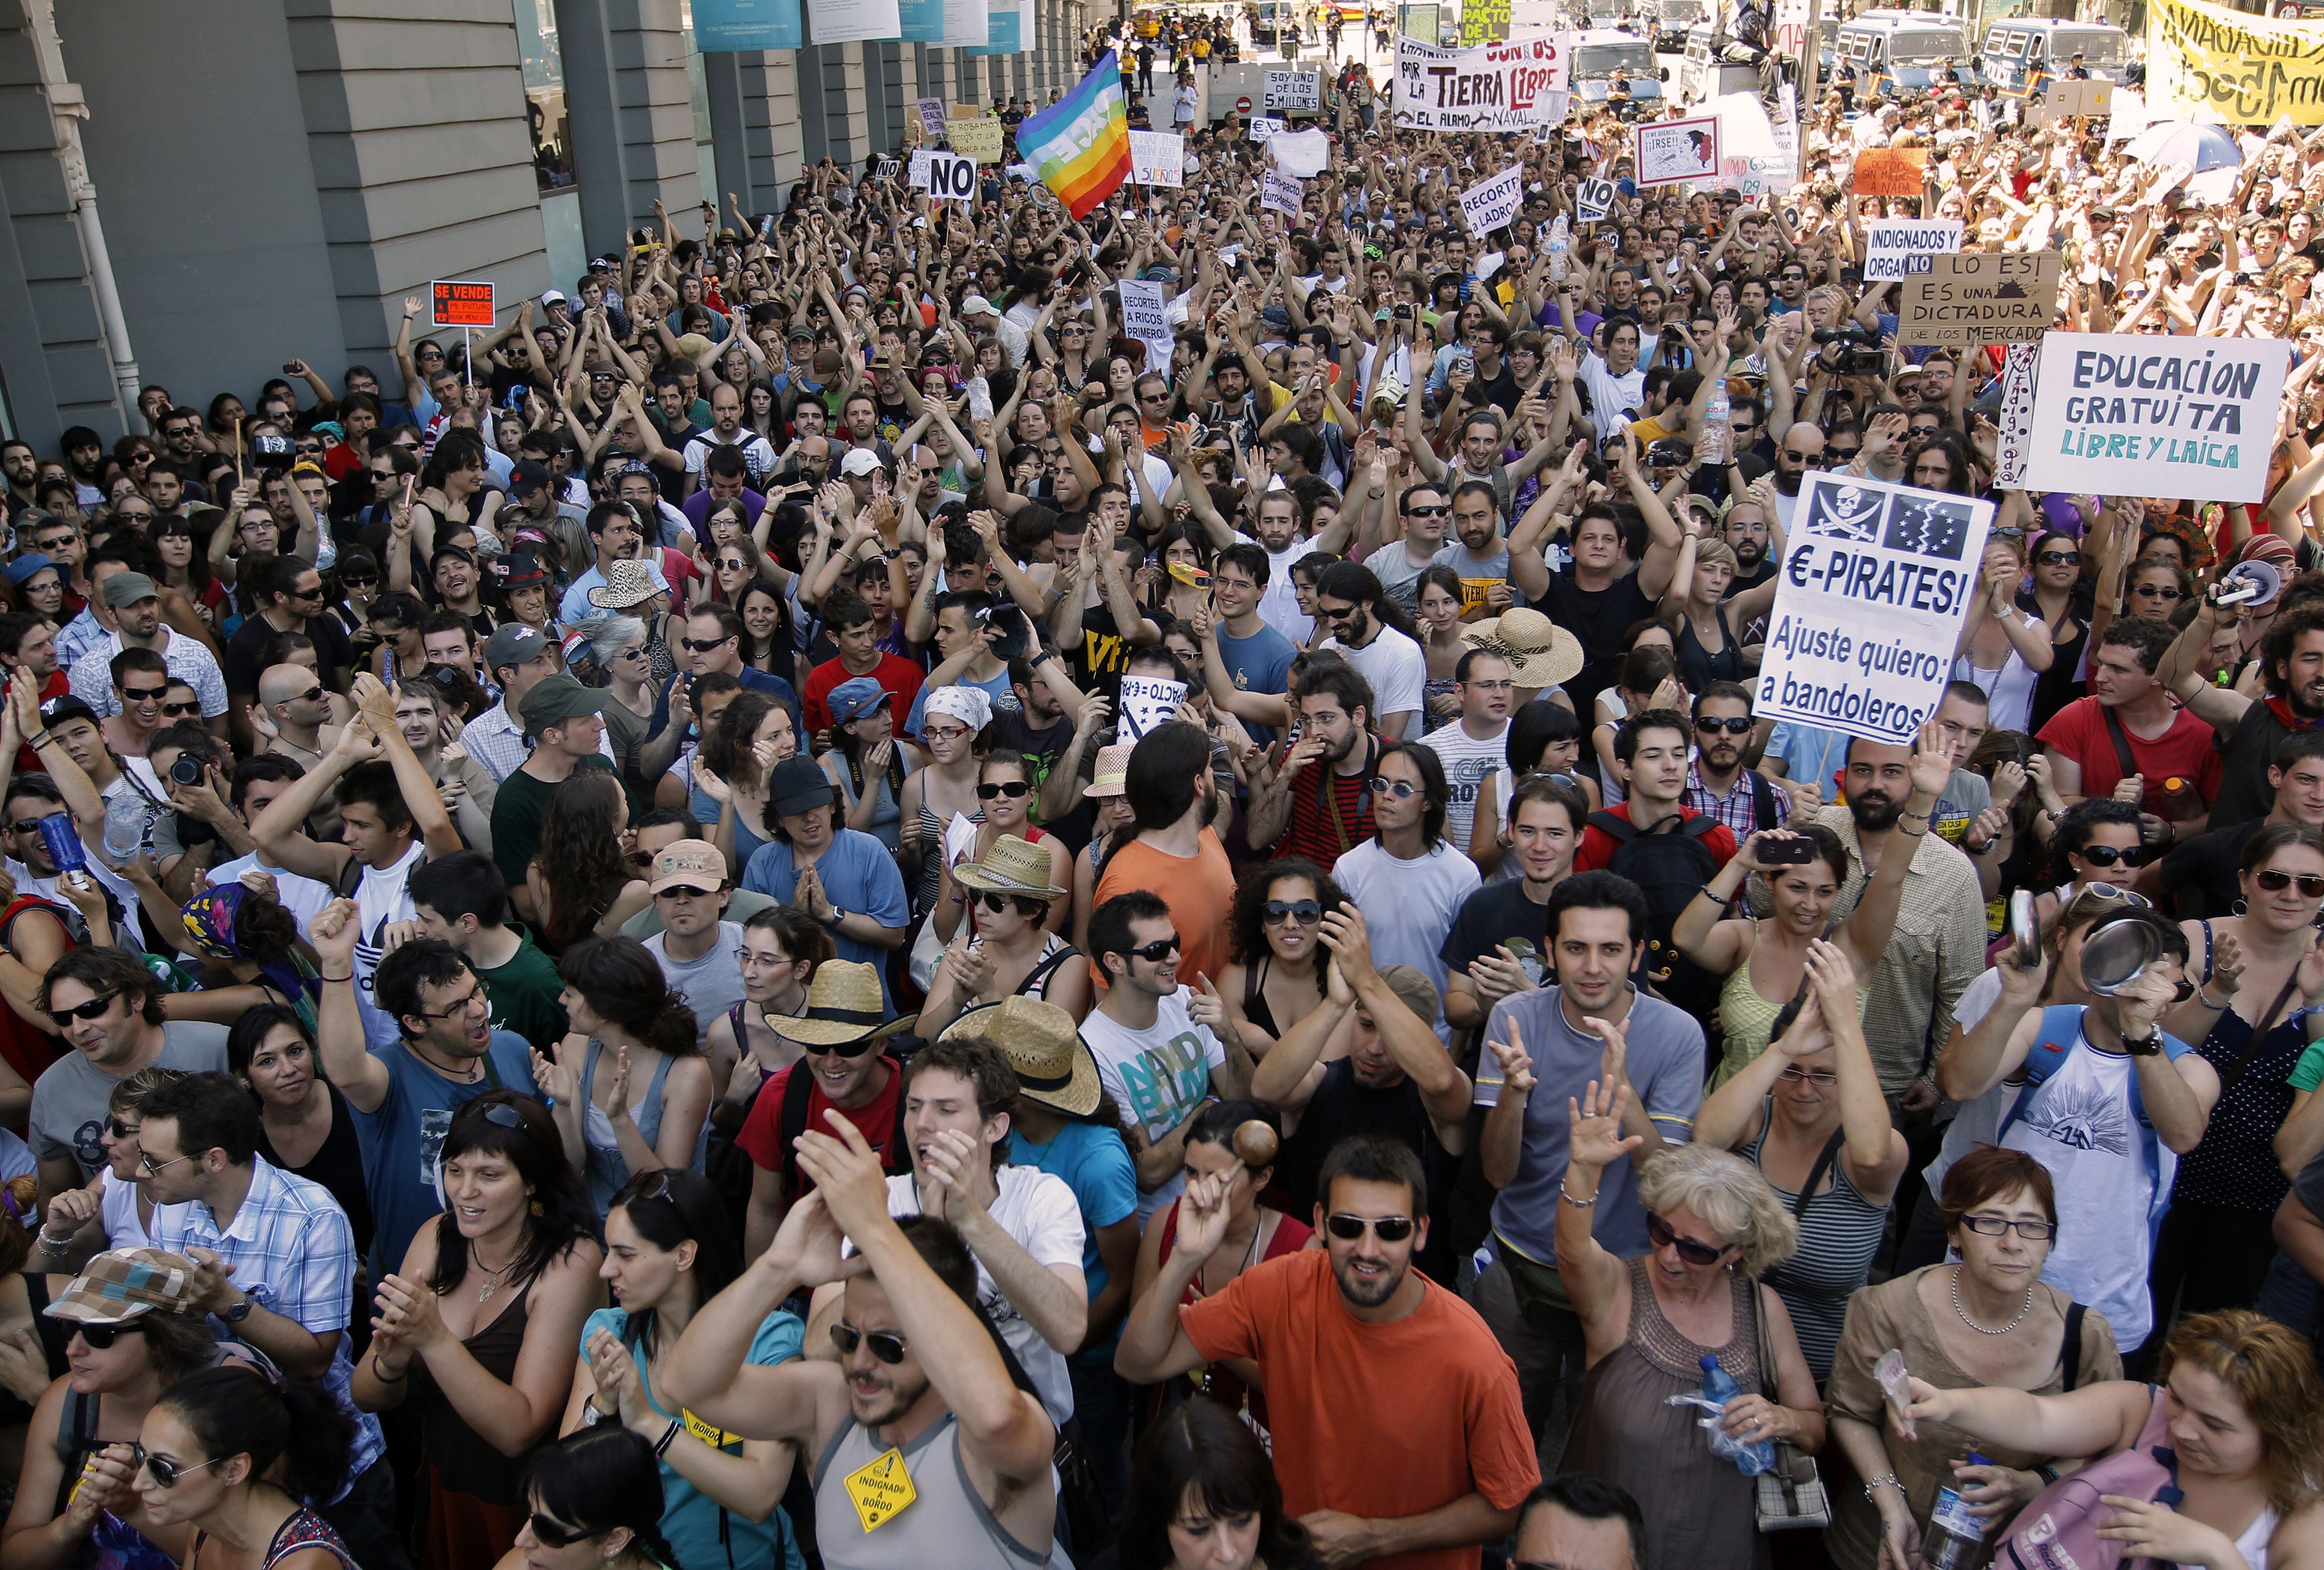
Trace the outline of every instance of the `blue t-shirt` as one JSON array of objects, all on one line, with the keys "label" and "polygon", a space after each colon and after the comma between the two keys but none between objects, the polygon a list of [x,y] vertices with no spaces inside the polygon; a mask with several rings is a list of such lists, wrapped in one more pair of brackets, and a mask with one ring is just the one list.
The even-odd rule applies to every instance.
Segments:
[{"label": "blue t-shirt", "polygon": [[[1084,1228],[1084,1268],[1089,1298],[1093,1304],[1111,1279],[1097,1243],[1097,1231],[1136,1215],[1139,1198],[1134,1165],[1119,1130],[1091,1122],[1069,1121],[1047,1145],[1033,1143],[1020,1129],[1012,1129],[1007,1159],[1011,1164],[1028,1166],[1062,1178],[1073,1191],[1081,1209]],[[1087,1366],[1111,1368],[1126,1313],[1100,1341],[1074,1360]]]},{"label": "blue t-shirt", "polygon": [[[840,910],[868,916],[884,928],[903,928],[910,922],[910,906],[903,879],[891,853],[875,836],[844,827],[816,864],[826,898]],[[788,905],[795,896],[798,876],[789,843],[778,839],[763,845],[747,862],[740,887]],[[837,958],[872,965],[881,974],[884,998],[887,991],[886,971],[890,950],[863,943],[840,930],[832,932]],[[888,1013],[894,1013],[892,998],[887,998]]]},{"label": "blue t-shirt", "polygon": [[1784,760],[1786,778],[1797,782],[1816,784],[1828,801],[1838,795],[1836,777],[1845,771],[1849,735],[1837,730],[1779,720],[1771,731],[1766,756]]},{"label": "blue t-shirt", "polygon": [[531,1072],[528,1043],[514,1032],[495,1030],[491,1035],[484,1077],[472,1084],[452,1082],[416,1057],[400,1040],[373,1050],[373,1056],[390,1070],[390,1087],[378,1109],[367,1113],[352,1106],[375,1226],[371,1267],[372,1282],[401,1269],[407,1250],[420,1228],[444,1209],[437,1172],[438,1155],[456,1109],[476,1095],[499,1088],[539,1095]]},{"label": "blue t-shirt", "polygon": [[[976,688],[985,692],[991,700],[995,712],[1018,709],[1021,706],[1016,696],[1005,669],[993,679],[984,681],[957,680],[947,685]],[[930,692],[938,689],[924,684],[912,705],[903,730],[907,734],[917,737],[921,729],[927,697]]]},{"label": "blue t-shirt", "polygon": [[[786,1512],[778,1507],[763,1523],[727,1510],[677,1472],[665,1458],[659,1463],[665,1506],[659,1524],[679,1565],[784,1566],[786,1570],[806,1570]],[[761,1321],[745,1361],[752,1366],[772,1367],[801,1356],[804,1329],[797,1316],[779,1309]],[[649,1403],[666,1419],[682,1416],[663,1406],[653,1393],[644,1348],[627,1336],[628,1311],[613,1307],[594,1311],[586,1321],[582,1337],[583,1361],[591,1336],[604,1329],[629,1346]],[[708,1443],[707,1425],[686,1413],[687,1430]],[[739,1455],[742,1437],[723,1435],[718,1449]]]},{"label": "blue t-shirt", "polygon": [[[1297,652],[1296,646],[1276,628],[1262,623],[1259,631],[1250,638],[1236,638],[1221,627],[1216,636],[1222,660],[1239,691],[1281,694],[1287,689],[1288,671]],[[1245,728],[1256,743],[1265,747],[1275,740],[1275,727],[1245,721]]]}]

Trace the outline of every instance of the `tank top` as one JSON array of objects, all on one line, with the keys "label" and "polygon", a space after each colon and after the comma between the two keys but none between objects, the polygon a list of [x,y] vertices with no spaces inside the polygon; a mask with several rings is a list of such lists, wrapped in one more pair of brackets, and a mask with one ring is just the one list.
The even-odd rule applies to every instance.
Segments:
[{"label": "tank top", "polygon": [[[601,1217],[609,1210],[612,1198],[632,1176],[609,1116],[591,1100],[594,1074],[602,1051],[601,1041],[590,1039],[576,1094],[585,1109],[583,1137],[587,1147],[587,1174],[592,1197]],[[673,1058],[665,1052],[642,1093],[634,1094],[628,1114],[648,1145],[657,1144],[663,1108],[663,1089]],[[690,1164],[691,1170],[704,1170],[710,1122],[706,1116]]]},{"label": "tank top", "polygon": [[948,1570],[1028,1570],[1065,1561],[1051,1550],[1037,1550],[1018,1541],[1001,1525],[977,1493],[959,1453],[957,1420],[950,1412],[898,1451],[914,1492],[913,1501],[867,1532],[843,1481],[890,1453],[870,1431],[851,1418],[833,1437],[814,1470],[816,1540],[826,1570],[920,1570],[941,1564]]},{"label": "tank top", "polygon": [[[876,790],[874,812],[868,831],[892,852],[899,845],[901,817],[890,772],[883,771],[872,781]],[[837,754],[840,763],[837,772],[844,815],[852,815],[862,795],[844,753]]]},{"label": "tank top", "polygon": [[[295,1554],[309,1549],[319,1549],[332,1555],[346,1570],[360,1570],[334,1529],[303,1504],[286,1519],[270,1543],[262,1560],[262,1570],[270,1570]],[[188,1561],[189,1570],[198,1570],[201,1547],[207,1540],[207,1533],[197,1530]]]},{"label": "tank top", "polygon": [[[2273,1152],[2273,1137],[2294,1104],[2295,1094],[2286,1080],[2306,1048],[2304,1027],[2297,1020],[2281,1019],[2264,1039],[2255,1041],[2253,1025],[2230,1009],[2222,1012],[2196,1051],[2213,1065],[2224,1086],[2198,1147],[2181,1159],[2172,1195],[2174,1201],[2273,1214],[2290,1187]],[[2210,979],[2211,923],[2203,922],[2206,937],[2205,980]]]},{"label": "tank top", "polygon": [[1723,604],[1715,611],[1724,643],[1719,651],[1710,651],[1702,644],[1690,617],[1681,615],[1674,642],[1681,680],[1689,692],[1699,694],[1712,680],[1741,680],[1745,676],[1740,651]]},{"label": "tank top", "polygon": [[1766,1272],[1764,1279],[1789,1308],[1801,1348],[1819,1386],[1829,1377],[1850,1294],[1866,1284],[1872,1257],[1885,1233],[1889,1206],[1873,1205],[1852,1183],[1837,1151],[1828,1168],[1831,1187],[1810,1196],[1803,1210],[1798,1194],[1777,1185],[1762,1166],[1763,1149],[1774,1112],[1772,1097],[1763,1109],[1762,1131],[1741,1152],[1764,1176],[1798,1224],[1799,1247],[1790,1258]]},{"label": "tank top", "polygon": [[[523,1459],[508,1457],[466,1423],[429,1374],[423,1361],[415,1359],[410,1373],[415,1395],[425,1402],[420,1415],[423,1456],[444,1478],[446,1489],[496,1505],[517,1508],[524,1501],[520,1481]],[[529,1319],[529,1296],[533,1280],[527,1279],[502,1314],[465,1339],[463,1344],[484,1373],[505,1383],[512,1381]]]}]

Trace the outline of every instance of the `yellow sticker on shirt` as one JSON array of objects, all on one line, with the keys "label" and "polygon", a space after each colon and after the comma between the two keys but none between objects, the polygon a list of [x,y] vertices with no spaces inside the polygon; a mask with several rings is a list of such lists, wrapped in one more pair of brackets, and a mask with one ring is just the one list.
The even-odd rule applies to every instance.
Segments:
[{"label": "yellow sticker on shirt", "polygon": [[888,1522],[915,1501],[917,1494],[899,1449],[893,1447],[843,1479],[843,1484],[867,1533]]}]

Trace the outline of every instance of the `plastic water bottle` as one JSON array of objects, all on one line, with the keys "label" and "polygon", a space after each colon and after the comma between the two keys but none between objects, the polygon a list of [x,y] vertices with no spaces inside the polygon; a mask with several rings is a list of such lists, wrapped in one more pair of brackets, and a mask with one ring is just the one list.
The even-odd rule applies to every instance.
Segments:
[{"label": "plastic water bottle", "polygon": [[1732,440],[1730,420],[1731,407],[1723,374],[1715,381],[1714,389],[1706,409],[1702,439],[1698,447],[1698,455],[1707,465],[1723,467],[1729,460]]},{"label": "plastic water bottle", "polygon": [[1554,221],[1548,242],[1550,282],[1563,282],[1567,275],[1567,262],[1570,247],[1568,217],[1561,211]]},{"label": "plastic water bottle", "polygon": [[[1734,1462],[1745,1476],[1756,1476],[1773,1468],[1776,1461],[1773,1442],[1765,1439],[1745,1444],[1726,1434],[1716,1416],[1704,1423],[1713,1453]],[[1719,1363],[1715,1357],[1707,1355],[1698,1360],[1704,1374],[1702,1391],[1703,1401],[1721,1410],[1741,1392],[1736,1381]]]},{"label": "plastic water bottle", "polygon": [[[1967,1570],[1976,1563],[1981,1549],[1983,1524],[1972,1512],[1955,1487],[1947,1485],[1939,1491],[1921,1551],[1927,1570]],[[1981,1454],[1971,1452],[1966,1459],[1970,1466],[1992,1464]]]}]

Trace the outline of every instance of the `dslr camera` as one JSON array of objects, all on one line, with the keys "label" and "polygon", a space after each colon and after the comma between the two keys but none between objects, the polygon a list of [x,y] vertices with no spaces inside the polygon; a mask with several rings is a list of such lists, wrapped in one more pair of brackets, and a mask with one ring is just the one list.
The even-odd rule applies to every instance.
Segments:
[{"label": "dslr camera", "polygon": [[1823,329],[1814,332],[1813,340],[1819,346],[1818,365],[1829,374],[1851,376],[1881,375],[1885,367],[1885,355],[1873,330],[1854,324],[1839,329]]}]

